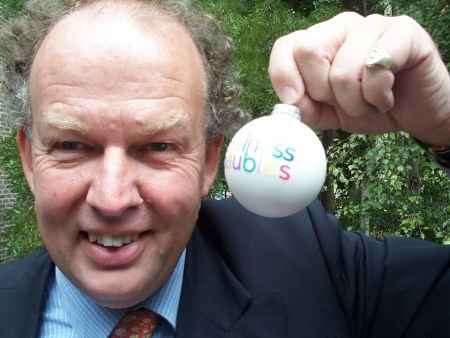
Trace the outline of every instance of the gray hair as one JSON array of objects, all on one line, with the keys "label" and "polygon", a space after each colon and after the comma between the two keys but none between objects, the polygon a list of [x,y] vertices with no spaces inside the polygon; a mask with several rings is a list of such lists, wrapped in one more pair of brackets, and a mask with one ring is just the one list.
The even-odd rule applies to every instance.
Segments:
[{"label": "gray hair", "polygon": [[[39,46],[54,25],[67,15],[83,7],[98,3],[105,3],[122,2],[118,0],[28,0],[22,12],[17,16],[6,20],[1,8],[0,9],[0,117],[12,127],[28,129],[32,121],[30,98],[28,87],[30,69]],[[206,114],[206,131],[209,138],[219,135],[231,134],[249,117],[239,108],[239,99],[240,89],[236,75],[233,71],[231,61],[232,50],[231,39],[226,36],[215,19],[187,0],[136,0],[132,2],[144,8],[150,7],[175,19],[184,26],[191,36],[203,60],[206,74],[207,97],[205,110]]]}]

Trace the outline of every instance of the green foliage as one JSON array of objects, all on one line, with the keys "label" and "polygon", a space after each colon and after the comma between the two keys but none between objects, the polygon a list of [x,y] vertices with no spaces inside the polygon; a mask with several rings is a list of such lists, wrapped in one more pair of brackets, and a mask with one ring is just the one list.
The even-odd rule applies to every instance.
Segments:
[{"label": "green foliage", "polygon": [[419,0],[392,0],[394,15],[409,15],[415,19],[424,26],[431,35],[439,47],[444,60],[448,65],[450,62],[450,41],[449,37],[450,29],[450,3],[446,0],[429,0],[425,1]]},{"label": "green foliage", "polygon": [[332,178],[332,189],[337,199],[337,214],[347,229],[364,231],[380,237],[386,234],[393,234],[426,239],[441,242],[450,239],[450,181],[445,172],[426,156],[425,152],[407,135],[402,133],[377,136],[352,135],[347,139],[336,142],[329,150],[329,174]]},{"label": "green foliage", "polygon": [[22,256],[28,253],[41,244],[37,230],[33,206],[33,199],[23,174],[21,166],[14,135],[0,139],[0,162],[2,171],[6,173],[9,179],[11,189],[17,195],[17,203],[13,209],[5,210],[1,210],[0,219],[6,224],[10,225],[5,232],[1,234],[0,241],[0,245],[5,251],[6,257],[13,257]]},{"label": "green foliage", "polygon": [[[299,29],[304,29],[314,24],[330,18],[337,14],[342,7],[335,1],[322,1],[306,14],[291,7],[288,2],[279,0],[258,0],[248,1],[241,0],[225,1],[203,0],[199,1],[205,9],[220,19],[223,28],[232,39],[235,47],[235,70],[239,77],[242,87],[241,103],[243,108],[249,112],[255,118],[269,113],[273,106],[278,100],[272,88],[267,71],[271,49],[277,38]],[[209,195],[214,198],[227,196],[229,192],[221,168],[216,183]]]},{"label": "green foliage", "polygon": [[[450,179],[433,161],[426,157],[423,150],[405,135],[399,134],[390,134],[376,137],[369,137],[354,135],[333,145],[330,151],[330,171],[332,190],[336,195],[337,205],[335,211],[340,217],[343,224],[347,225],[349,229],[363,231],[379,236],[390,233],[427,239],[445,243],[450,241]],[[450,67],[450,41],[448,37],[450,33],[450,6],[447,0],[383,0],[379,1],[368,1],[370,12],[383,13],[388,4],[392,5],[393,15],[408,15],[414,18],[428,30],[439,47],[444,60]],[[353,1],[354,6],[359,1]]]},{"label": "green foliage", "polygon": [[[397,234],[450,243],[450,180],[441,169],[426,157],[423,150],[415,145],[409,137],[403,134],[388,134],[379,136],[354,135],[337,139],[329,151],[329,183],[326,189],[334,194],[336,202],[335,212],[347,229],[363,231],[379,237],[388,234]],[[277,101],[269,80],[267,69],[271,49],[276,39],[290,32],[308,27],[331,17],[346,8],[362,9],[362,2],[357,0],[317,0],[304,2],[275,0],[232,0],[228,1],[200,0],[201,5],[221,20],[226,31],[232,38],[236,47],[235,58],[235,70],[242,82],[242,106],[255,117],[266,114]],[[13,210],[2,211],[0,215],[11,226],[0,238],[0,247],[5,248],[8,255],[22,256],[41,243],[36,229],[32,198],[22,174],[13,136],[0,140],[0,165],[10,178],[11,186],[18,196],[18,203]],[[395,15],[410,14],[426,27],[438,44],[445,61],[450,64],[450,17],[448,1],[444,0],[369,0],[366,7],[369,11],[382,13],[388,2],[392,4]],[[19,12],[23,5],[23,0],[0,0],[0,13],[4,18]],[[214,197],[225,197],[229,194],[222,170],[211,194]]]},{"label": "green foliage", "polygon": [[24,2],[23,0],[1,0],[0,5],[0,14],[5,17],[8,17],[13,15],[18,12],[23,8]]},{"label": "green foliage", "polygon": [[241,100],[243,108],[248,110],[255,117],[267,114],[278,100],[272,88],[267,71],[271,49],[276,39],[293,31],[306,28],[316,23],[332,17],[338,13],[339,7],[333,2],[327,2],[317,7],[307,16],[300,12],[295,10],[285,1],[278,0],[240,1],[225,1],[201,0],[201,4],[214,15],[221,20],[224,30],[232,37],[235,48],[235,66],[243,88]]},{"label": "green foliage", "polygon": [[[386,234],[394,234],[424,238],[440,242],[450,239],[450,212],[448,206],[450,202],[450,181],[444,172],[425,156],[424,151],[404,134],[389,134],[380,136],[370,136],[355,135],[337,141],[329,151],[329,186],[324,187],[334,194],[336,205],[334,212],[340,217],[342,223],[350,230],[362,231],[380,237]],[[242,98],[243,106],[251,112],[254,117],[266,114],[277,101],[270,84],[267,71],[271,47],[277,38],[292,31],[305,28],[334,16],[344,8],[361,8],[361,4],[356,1],[318,0],[314,2],[314,9],[306,14],[293,10],[287,1],[237,1],[221,2],[205,0],[201,2],[222,21],[227,32],[232,36],[236,49],[236,68],[243,86]],[[211,193],[214,197],[227,195],[228,191],[222,175]],[[383,13],[387,1],[369,1],[368,10]],[[443,27],[441,23],[427,29],[433,32],[439,31],[436,27]],[[438,33],[437,40],[442,37]]]}]

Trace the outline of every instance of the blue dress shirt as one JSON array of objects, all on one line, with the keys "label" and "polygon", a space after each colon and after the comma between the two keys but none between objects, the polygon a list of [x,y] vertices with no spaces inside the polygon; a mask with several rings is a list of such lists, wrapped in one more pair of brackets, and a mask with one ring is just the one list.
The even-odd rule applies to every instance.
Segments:
[{"label": "blue dress shirt", "polygon": [[[91,338],[108,337],[126,310],[111,309],[100,306],[92,299],[83,293],[69,281],[59,269],[55,266],[55,272],[49,284],[46,307],[43,313],[39,338]],[[171,276],[161,289],[150,297],[143,303],[144,307],[157,313],[163,318],[152,336],[156,338],[174,338],[175,334],[178,309],[181,292],[186,252],[183,251]]]}]

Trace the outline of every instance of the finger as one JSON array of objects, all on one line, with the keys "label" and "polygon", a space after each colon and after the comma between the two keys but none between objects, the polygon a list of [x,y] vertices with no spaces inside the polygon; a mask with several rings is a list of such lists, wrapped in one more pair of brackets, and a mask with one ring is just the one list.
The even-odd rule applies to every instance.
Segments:
[{"label": "finger", "polygon": [[352,26],[347,26],[347,30],[348,34],[346,40],[338,52],[333,62],[330,72],[330,82],[338,105],[344,113],[350,116],[359,116],[376,113],[376,108],[364,99],[361,83],[363,75],[363,70],[368,53],[385,29],[388,23],[386,19],[378,15],[372,15],[356,23]]},{"label": "finger", "polygon": [[[330,64],[335,55],[337,50],[345,39],[346,34],[345,23],[359,20],[363,17],[355,13],[347,13],[342,13],[327,21],[313,26],[306,31],[298,31],[285,36],[277,40],[273,47],[270,59],[269,68],[269,73],[274,89],[282,101],[286,103],[296,103],[302,98],[306,91],[308,95],[312,95],[313,99],[317,101],[330,101],[334,96],[329,85],[328,76]],[[306,78],[309,88],[306,88],[305,79]]]},{"label": "finger", "polygon": [[411,18],[406,16],[399,16],[401,17],[386,18],[389,23],[385,30],[373,44],[370,49],[378,48],[387,52],[392,58],[392,64],[391,68],[394,74],[402,70],[411,68],[424,61],[424,59],[431,55],[436,49],[428,33],[420,27],[420,25]]},{"label": "finger", "polygon": [[333,25],[328,21],[310,27],[308,30],[300,32],[295,36],[294,53],[296,63],[304,83],[306,92],[313,100],[323,103],[333,104],[335,100],[334,95],[329,82],[329,74],[331,67],[331,62],[345,39],[345,30],[342,25]]},{"label": "finger", "polygon": [[268,72],[274,89],[282,102],[289,104],[295,104],[304,96],[305,92],[304,83],[296,64],[294,57],[294,48],[295,36],[302,33],[295,32],[282,37],[277,40],[274,45],[271,53]]},{"label": "finger", "polygon": [[389,18],[390,23],[385,31],[374,44],[370,49],[382,51],[391,58],[389,69],[385,67],[364,67],[362,83],[363,97],[370,103],[377,107],[379,111],[384,112],[392,109],[395,104],[395,100],[393,92],[393,86],[395,78],[393,73],[397,73],[403,69],[413,67],[415,63],[419,62],[425,58],[430,49],[425,45],[432,46],[431,41],[423,30],[419,28],[416,22],[408,17],[397,17],[393,18]]},{"label": "finger", "polygon": [[320,103],[313,100],[309,97],[305,95],[299,102],[298,105],[301,111],[301,118],[302,122],[310,126],[311,128],[325,130],[336,129],[340,128],[339,120],[335,111],[333,107],[329,105],[324,103]]},{"label": "finger", "polygon": [[364,100],[376,107],[379,112],[384,113],[390,111],[394,106],[394,95],[392,90],[395,77],[391,70],[376,67],[372,68],[364,67],[362,81],[361,83]]},{"label": "finger", "polygon": [[339,120],[339,129],[341,129],[353,133],[362,133],[366,134],[375,133],[381,133],[398,130],[398,126],[389,114],[378,113],[361,116],[350,116],[342,112],[338,112],[337,116]]},{"label": "finger", "polygon": [[378,114],[369,114],[364,116],[352,117],[336,109],[339,109],[326,104],[314,102],[306,96],[300,101],[299,106],[302,112],[302,121],[313,128],[322,130],[339,129],[355,133],[382,133],[384,132],[398,130],[398,126],[390,114],[376,113]]},{"label": "finger", "polygon": [[[403,16],[391,18],[392,24],[376,42],[373,47],[384,51],[392,57],[392,71],[395,77],[395,84],[392,91],[395,100],[393,109],[389,113],[403,129],[416,136],[422,135],[423,131],[433,130],[433,135],[437,135],[436,128],[440,123],[434,123],[432,128],[428,124],[428,118],[424,116],[436,109],[436,101],[438,106],[443,102],[447,102],[447,89],[442,92],[442,88],[449,88],[443,84],[448,82],[448,73],[430,36],[419,24],[409,17]],[[448,112],[447,108],[437,109],[441,111]],[[375,75],[368,72],[368,75]]]},{"label": "finger", "polygon": [[432,42],[427,33],[411,18],[405,16],[401,17],[389,18],[390,23],[388,27],[385,31],[374,44],[371,49],[382,51],[388,55],[391,59],[390,70],[383,67],[365,67],[362,81],[363,95],[366,100],[378,108],[379,111],[384,112],[392,109],[395,104],[395,99],[393,91],[393,87],[395,79],[395,74],[405,69],[410,69],[427,58],[433,51],[434,47]]}]

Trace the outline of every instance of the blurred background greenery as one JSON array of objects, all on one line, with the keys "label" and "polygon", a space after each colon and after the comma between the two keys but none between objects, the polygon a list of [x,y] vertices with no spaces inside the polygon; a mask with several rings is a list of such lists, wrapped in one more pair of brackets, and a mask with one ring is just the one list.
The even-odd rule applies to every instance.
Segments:
[{"label": "blurred background greenery", "polygon": [[[407,134],[401,133],[374,136],[352,135],[339,131],[326,131],[319,134],[326,149],[329,161],[328,178],[320,197],[327,210],[336,215],[346,229],[365,233],[379,238],[392,234],[420,238],[442,243],[450,242],[450,179]],[[277,38],[294,30],[303,29],[333,16],[340,12],[351,10],[365,15],[376,13],[391,15],[410,15],[424,25],[434,38],[446,63],[450,68],[450,6],[447,0],[306,0],[302,1],[264,0],[229,0],[225,1],[201,0],[200,4],[222,21],[225,31],[232,37],[235,47],[235,70],[242,84],[242,106],[255,117],[269,113],[277,99],[271,87],[267,72],[267,66],[272,45]],[[36,229],[31,197],[22,175],[13,135],[1,138],[0,147],[0,167],[8,176],[11,188],[17,195],[17,202],[14,208],[0,211],[0,223],[10,225],[0,236],[0,248],[4,249],[0,260],[24,255],[41,243]],[[20,13],[24,0],[0,0],[0,13],[4,19]],[[229,195],[222,171],[211,193],[212,198],[221,198]]]}]

